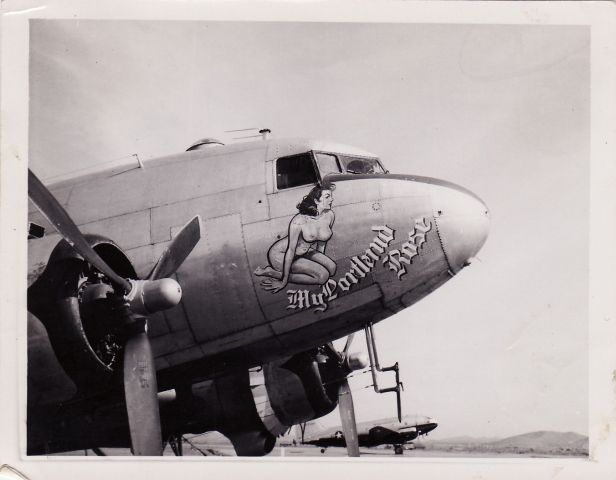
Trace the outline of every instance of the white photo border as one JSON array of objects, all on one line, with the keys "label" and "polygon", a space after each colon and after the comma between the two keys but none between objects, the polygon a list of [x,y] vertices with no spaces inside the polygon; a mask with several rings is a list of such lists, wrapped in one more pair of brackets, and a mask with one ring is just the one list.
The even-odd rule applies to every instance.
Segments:
[{"label": "white photo border", "polygon": [[[420,476],[426,478],[604,478],[616,471],[616,315],[613,274],[616,270],[616,194],[616,14],[616,4],[609,2],[252,2],[109,1],[96,3],[89,1],[7,1],[2,2],[1,81],[0,240],[0,264],[3,272],[0,305],[0,378],[3,387],[0,396],[0,464],[9,464],[31,479],[82,478],[163,478],[171,476],[275,478],[329,476],[368,478],[381,475]],[[539,459],[415,458],[411,464],[382,459],[324,459],[317,462],[310,459],[227,459],[175,458],[139,459],[130,457],[107,460],[99,458],[27,457],[22,454],[25,450],[26,388],[26,276],[14,272],[25,272],[27,262],[25,245],[27,208],[28,96],[29,20],[35,18],[58,19],[100,19],[351,22],[450,23],[552,25],[588,25],[591,31],[591,144],[589,328],[589,417],[590,459]]]}]

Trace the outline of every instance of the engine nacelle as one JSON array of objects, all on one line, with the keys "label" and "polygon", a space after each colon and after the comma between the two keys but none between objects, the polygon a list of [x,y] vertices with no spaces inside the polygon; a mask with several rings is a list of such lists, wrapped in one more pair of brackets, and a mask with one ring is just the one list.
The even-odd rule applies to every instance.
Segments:
[{"label": "engine nacelle", "polygon": [[[122,344],[121,332],[117,312],[113,311],[113,305],[107,299],[107,294],[113,291],[107,279],[93,270],[88,263],[63,239],[55,247],[43,272],[28,290],[28,310],[42,322],[46,329],[55,354],[64,369],[81,391],[91,391],[103,386],[112,377]],[[114,271],[124,278],[136,278],[136,273],[131,263],[119,247],[110,239],[96,235],[85,235],[86,240]]]},{"label": "engine nacelle", "polygon": [[176,389],[175,394],[166,399],[164,395],[159,395],[160,409],[164,438],[173,435],[189,433],[197,434],[215,430],[226,436],[232,443],[238,455],[245,456],[264,456],[275,447],[276,437],[264,425],[257,411],[251,390],[248,371],[242,371]]},{"label": "engine nacelle", "polygon": [[176,393],[170,401],[161,401],[161,414],[164,436],[188,433],[200,433],[215,430],[223,434],[232,442],[237,454],[245,456],[265,455],[273,449],[277,437],[285,433],[291,426],[323,416],[332,411],[337,406],[339,385],[350,371],[340,356],[330,345],[264,365],[260,372],[238,372],[176,389]]},{"label": "engine nacelle", "polygon": [[350,371],[339,355],[329,344],[314,350],[301,353],[287,359],[263,365],[264,385],[253,386],[253,395],[260,416],[267,429],[274,435],[280,435],[294,425],[324,416],[336,408],[338,401],[338,388]]}]

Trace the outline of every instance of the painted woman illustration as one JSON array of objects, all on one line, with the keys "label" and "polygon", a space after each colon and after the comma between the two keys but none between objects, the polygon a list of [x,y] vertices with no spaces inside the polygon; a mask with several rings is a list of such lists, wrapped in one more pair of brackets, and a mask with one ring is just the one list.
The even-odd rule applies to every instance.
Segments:
[{"label": "painted woman illustration", "polygon": [[336,268],[335,262],[325,254],[326,245],[333,233],[332,228],[335,218],[334,213],[331,209],[333,199],[332,192],[334,185],[326,187],[315,186],[303,199],[297,206],[299,213],[292,218],[289,224],[288,235],[275,242],[270,248],[267,254],[269,265],[265,267],[259,267],[255,270],[254,275],[265,277],[261,282],[261,286],[266,290],[276,293],[285,287],[289,283],[309,285],[322,285],[335,274]]}]

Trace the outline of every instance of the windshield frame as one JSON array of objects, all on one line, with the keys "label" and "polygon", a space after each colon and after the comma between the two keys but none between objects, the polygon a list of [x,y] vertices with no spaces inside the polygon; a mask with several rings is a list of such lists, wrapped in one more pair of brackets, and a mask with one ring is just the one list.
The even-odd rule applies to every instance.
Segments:
[{"label": "windshield frame", "polygon": [[[345,174],[358,175],[383,174],[387,173],[387,170],[383,166],[378,157],[372,157],[356,155],[349,155],[341,154],[346,158],[340,159]],[[353,171],[348,169],[348,166],[355,160],[366,160],[377,165],[380,171],[376,172],[368,172],[362,173]]]},{"label": "windshield frame", "polygon": [[[341,152],[337,152],[322,150],[310,150],[290,155],[284,155],[275,159],[273,163],[274,165],[274,185],[275,191],[286,191],[305,187],[309,185],[322,184],[326,176],[333,174],[336,175],[355,175],[359,177],[372,174],[355,173],[347,171],[345,162],[341,157],[352,159],[363,159],[373,161],[377,164],[382,171],[373,173],[379,175],[390,173],[383,165],[379,157],[353,154]],[[299,156],[301,155],[309,155],[312,161],[312,166],[316,174],[316,183],[308,183],[291,187],[286,187],[280,188],[277,181],[278,161],[283,158]],[[317,159],[318,154],[330,155],[334,157],[338,168],[337,172],[323,173],[319,167]]]},{"label": "windshield frame", "polygon": [[[337,172],[342,174],[359,175],[365,175],[367,174],[356,173],[347,171],[347,165],[341,157],[363,160],[362,159],[373,161],[381,168],[381,172],[373,172],[376,174],[385,174],[389,173],[382,163],[379,157],[373,156],[367,156],[354,154],[350,154],[342,152],[335,152],[320,150],[316,150],[312,152],[315,154],[315,163],[318,171],[318,166],[316,163],[316,154],[321,153],[325,154],[332,155],[336,158],[338,164],[339,172]],[[324,178],[319,170],[319,174],[322,180]]]},{"label": "windshield frame", "polygon": [[[328,175],[334,173],[332,174],[337,174],[344,173],[342,163],[339,157],[342,154],[334,152],[321,150],[311,150],[314,162],[315,168],[317,170],[319,177],[321,181]],[[329,155],[334,157],[338,168],[338,172],[331,172],[324,174],[319,168],[317,157],[318,153],[319,154]]]}]

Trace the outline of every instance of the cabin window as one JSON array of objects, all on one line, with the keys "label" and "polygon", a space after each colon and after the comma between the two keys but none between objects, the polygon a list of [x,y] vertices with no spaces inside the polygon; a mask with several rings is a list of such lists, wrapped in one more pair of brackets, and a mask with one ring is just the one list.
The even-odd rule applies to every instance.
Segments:
[{"label": "cabin window", "polygon": [[355,174],[376,174],[385,173],[384,169],[376,158],[358,157],[352,156],[340,155],[340,159],[343,164],[344,169],[346,173]]},{"label": "cabin window", "polygon": [[323,178],[327,175],[333,173],[339,173],[341,172],[338,160],[336,155],[331,154],[327,153],[315,153],[316,162],[318,167],[321,178]]},{"label": "cabin window", "polygon": [[276,167],[277,189],[285,189],[308,184],[315,184],[317,181],[317,176],[314,165],[312,155],[308,153],[279,158],[276,163]]}]

